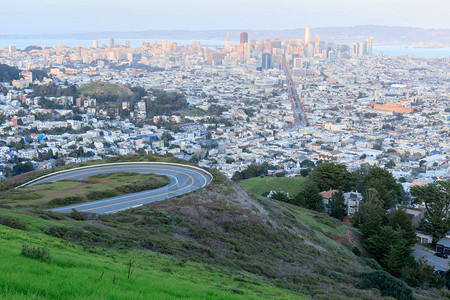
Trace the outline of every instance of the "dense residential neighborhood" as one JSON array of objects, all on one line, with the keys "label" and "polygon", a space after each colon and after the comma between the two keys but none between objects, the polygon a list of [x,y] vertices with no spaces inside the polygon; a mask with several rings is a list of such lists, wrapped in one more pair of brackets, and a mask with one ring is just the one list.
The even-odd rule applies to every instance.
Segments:
[{"label": "dense residential neighborhood", "polygon": [[[262,41],[242,45],[230,46],[228,50],[209,48],[195,41],[194,46],[179,46],[175,43],[149,44],[134,48],[117,45],[109,47],[36,47],[26,51],[2,48],[0,62],[23,69],[20,80],[4,82],[0,98],[1,126],[0,165],[3,171],[22,161],[31,161],[35,169],[45,169],[56,165],[114,155],[145,153],[167,154],[186,159],[198,160],[200,164],[217,168],[229,177],[253,163],[267,162],[286,172],[287,176],[300,175],[302,160],[338,162],[355,171],[362,163],[388,167],[397,179],[401,179],[406,190],[412,185],[421,185],[439,179],[449,179],[448,153],[449,149],[448,125],[449,117],[448,58],[372,56],[320,45],[315,55],[299,53],[294,41],[292,48],[293,74],[308,115],[310,127],[294,128],[290,101],[283,85],[284,73],[275,62],[281,46],[275,41]],[[122,87],[141,86],[147,91],[145,96],[131,101],[124,96],[113,104],[99,105],[96,93],[53,96],[37,96],[36,88],[43,85],[51,85],[66,91],[71,87],[78,88],[102,81]],[[183,94],[187,105],[159,114],[152,104],[160,92]],[[260,57],[264,52],[272,55],[272,64],[262,70]],[[33,78],[33,69],[47,69],[49,75],[37,79]],[[44,156],[50,151],[52,155],[49,160]],[[220,59],[210,60],[215,54]],[[163,134],[171,137],[164,141]]]}]

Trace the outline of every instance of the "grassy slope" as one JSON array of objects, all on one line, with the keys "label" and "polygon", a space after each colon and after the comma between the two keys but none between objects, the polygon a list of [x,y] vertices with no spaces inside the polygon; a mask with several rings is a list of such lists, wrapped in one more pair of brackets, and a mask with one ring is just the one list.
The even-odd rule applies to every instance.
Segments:
[{"label": "grassy slope", "polygon": [[[244,280],[238,275],[230,278],[219,269],[200,263],[190,262],[153,252],[135,250],[127,252],[114,250],[90,249],[39,233],[36,229],[25,232],[0,225],[0,251],[2,255],[0,266],[0,297],[7,298],[82,299],[154,299],[177,298],[182,297],[200,299],[241,299],[243,293],[245,298],[255,298],[263,294],[282,297],[294,296],[290,292],[268,285]],[[24,257],[19,253],[23,243],[34,246],[44,246],[49,249],[52,257],[52,262],[48,263]],[[130,260],[134,263],[129,280],[127,264]]]},{"label": "grassy slope", "polygon": [[78,91],[82,94],[89,94],[87,95],[95,94],[99,95],[103,94],[110,95],[115,95],[122,96],[126,95],[130,96],[133,94],[131,90],[127,87],[120,85],[116,84],[112,84],[99,81],[96,81],[83,85],[78,88]]},{"label": "grassy slope", "polygon": [[[353,228],[324,214],[314,212],[281,202],[253,196],[237,185],[216,174],[214,181],[209,186],[186,195],[110,215],[89,215],[88,221],[78,221],[43,211],[18,208],[10,210],[0,208],[0,215],[13,215],[29,225],[29,231],[14,230],[0,225],[0,250],[2,254],[0,269],[0,296],[7,298],[22,298],[37,295],[47,298],[106,298],[110,299],[135,298],[225,298],[303,298],[307,296],[322,299],[380,299],[379,293],[374,290],[361,290],[357,288],[358,273],[371,270],[371,260],[354,255],[350,248],[360,246],[358,234]],[[54,261],[50,264],[23,257],[19,254],[22,243],[48,247]],[[130,280],[126,279],[126,263],[131,259],[135,264],[135,270]],[[440,298],[440,294],[422,291],[424,298]],[[113,284],[114,273],[117,279]]]},{"label": "grassy slope", "polygon": [[285,177],[256,177],[241,181],[239,184],[240,185],[250,192],[256,195],[262,195],[271,191],[272,190],[285,191],[292,195],[297,195],[301,188],[301,184],[306,180],[302,177],[291,178]]}]

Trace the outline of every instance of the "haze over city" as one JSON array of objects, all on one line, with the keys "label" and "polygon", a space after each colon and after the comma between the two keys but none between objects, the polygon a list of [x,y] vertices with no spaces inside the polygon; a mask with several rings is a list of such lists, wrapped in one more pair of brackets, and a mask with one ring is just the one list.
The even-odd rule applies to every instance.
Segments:
[{"label": "haze over city", "polygon": [[0,8],[2,15],[0,22],[0,34],[50,34],[107,31],[172,30],[176,29],[191,30],[226,29],[258,30],[267,29],[275,30],[299,28],[308,23],[314,24],[313,27],[375,25],[400,26],[445,29],[450,29],[450,2],[446,0],[364,0],[345,0],[339,1],[329,0],[307,1],[290,0],[274,1],[270,0],[224,1],[199,0],[191,1],[176,0],[166,1],[154,1],[136,0],[132,1],[86,0],[70,1],[48,0],[37,1],[31,0],[22,1],[2,1]]}]

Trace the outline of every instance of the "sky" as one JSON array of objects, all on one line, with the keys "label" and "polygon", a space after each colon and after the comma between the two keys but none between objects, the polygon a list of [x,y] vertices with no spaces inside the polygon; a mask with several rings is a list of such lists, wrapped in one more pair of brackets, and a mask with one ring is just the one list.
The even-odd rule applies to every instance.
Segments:
[{"label": "sky", "polygon": [[178,29],[189,30],[228,29],[255,30],[270,29],[277,30],[303,28],[309,23],[313,27],[371,25],[405,26],[427,28],[450,29],[450,0],[283,0],[112,0],[0,0],[0,35],[23,34],[49,34],[120,31],[169,30]]}]

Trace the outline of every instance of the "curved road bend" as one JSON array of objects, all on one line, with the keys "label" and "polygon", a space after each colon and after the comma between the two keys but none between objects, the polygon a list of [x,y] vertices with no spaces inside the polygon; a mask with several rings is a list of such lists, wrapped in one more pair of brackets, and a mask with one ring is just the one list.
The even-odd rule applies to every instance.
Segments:
[{"label": "curved road bend", "polygon": [[29,185],[66,179],[71,179],[80,180],[98,174],[116,172],[127,172],[150,173],[169,176],[170,183],[163,187],[152,190],[119,196],[87,203],[83,203],[62,207],[55,208],[50,210],[61,212],[71,212],[72,208],[80,212],[103,213],[112,213],[138,206],[151,203],[184,194],[206,186],[211,182],[212,178],[207,172],[191,168],[176,165],[160,164],[126,164],[103,166],[94,167],[78,170],[69,171],[44,178]]}]

